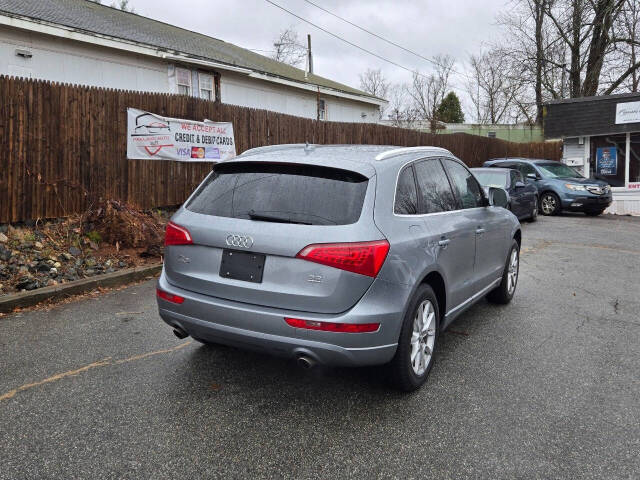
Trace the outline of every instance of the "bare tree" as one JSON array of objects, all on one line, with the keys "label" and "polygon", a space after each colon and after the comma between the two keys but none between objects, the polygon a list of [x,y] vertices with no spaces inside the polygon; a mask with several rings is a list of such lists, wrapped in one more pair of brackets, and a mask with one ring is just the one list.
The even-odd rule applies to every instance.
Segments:
[{"label": "bare tree", "polygon": [[550,99],[608,94],[634,88],[640,78],[640,60],[637,53],[640,47],[638,19],[638,0],[512,0],[510,11],[498,17],[499,23],[505,28],[507,40],[503,42],[513,60],[509,65],[512,77],[519,73],[525,85],[525,91],[535,97],[537,122],[541,122],[543,102]]},{"label": "bare tree", "polygon": [[436,69],[430,74],[426,75],[414,72],[411,85],[406,90],[410,100],[412,109],[416,111],[420,120],[426,120],[429,124],[431,132],[435,132],[437,128],[437,109],[449,89],[449,79],[455,62],[451,56],[435,56]]},{"label": "bare tree", "polygon": [[[569,67],[567,72],[569,79],[569,93],[571,97],[588,96],[597,94],[602,70],[607,54],[611,52],[612,40],[611,34],[613,26],[622,9],[627,2],[636,0],[549,0],[544,13],[553,27],[559,41],[566,46],[569,57]],[[565,68],[561,64],[557,67]]]},{"label": "bare tree", "polygon": [[[127,12],[134,13],[135,13],[135,11],[133,7],[129,5],[129,0],[119,0],[115,2],[114,2],[110,5],[112,8],[116,8]],[[102,4],[102,0],[88,0],[94,3],[101,4]]]},{"label": "bare tree", "polygon": [[607,87],[605,91],[620,89],[624,91],[635,92],[640,91],[640,70],[637,66],[640,62],[640,4],[636,1],[632,1],[625,4],[614,27],[614,36],[612,40],[615,46],[618,51],[616,57],[617,62],[612,69],[613,74],[609,73],[605,74],[603,82]]},{"label": "bare tree", "polygon": [[[542,73],[545,48],[544,25],[544,13],[548,0],[527,0],[527,6],[532,15],[534,27],[535,61],[535,74],[534,87],[536,110],[536,124],[542,124],[542,118],[543,114],[542,107]],[[522,101],[519,104],[522,111],[526,111],[522,106]]]},{"label": "bare tree", "polygon": [[376,97],[386,99],[390,87],[390,83],[386,79],[380,69],[368,69],[359,75],[360,81],[360,89]]},{"label": "bare tree", "polygon": [[532,102],[531,94],[536,107],[535,119],[537,123],[542,123],[542,105],[548,95],[546,84],[551,84],[553,90],[561,87],[561,79],[548,76],[546,71],[547,61],[562,63],[563,51],[558,52],[557,45],[553,43],[549,25],[545,20],[545,12],[550,0],[512,0],[507,9],[507,13],[498,16],[498,22],[506,30],[506,38],[495,48],[500,48],[505,53],[508,64],[503,67],[508,68],[510,76],[517,76],[522,80],[526,97],[517,97],[515,102],[519,103],[526,118],[530,116],[528,109]]},{"label": "bare tree", "polygon": [[494,48],[476,55],[471,55],[469,62],[471,74],[467,83],[467,91],[474,106],[476,119],[480,123],[495,124],[499,123],[516,122],[524,116],[527,122],[532,122],[531,103],[524,100],[529,92],[527,92],[527,85],[520,75],[514,74],[518,71],[516,66],[510,65],[510,60],[507,52],[499,48]]},{"label": "bare tree", "polygon": [[412,128],[416,125],[418,118],[418,113],[410,104],[407,92],[408,90],[408,86],[404,84],[393,84],[389,86],[387,95],[389,102],[387,110],[387,117],[391,122],[393,126],[407,128]]},{"label": "bare tree", "polygon": [[307,54],[307,48],[300,43],[297,32],[293,27],[289,27],[281,32],[274,43],[275,51],[272,56],[274,60],[298,67],[304,64]]},{"label": "bare tree", "polygon": [[[379,98],[386,99],[390,88],[390,84],[380,69],[367,69],[365,72],[360,74],[360,89],[369,94]],[[389,107],[388,103],[386,108],[380,107],[379,118],[383,118]]]},{"label": "bare tree", "polygon": [[118,8],[118,9],[132,13],[136,13],[135,12],[133,7],[129,5],[129,0],[120,0],[118,1],[113,3],[110,5],[114,8]]},{"label": "bare tree", "polygon": [[[623,44],[636,47],[640,46],[640,40],[634,35],[633,25],[630,37],[625,34],[618,36],[620,21],[629,11],[632,19],[637,7],[637,0],[559,0],[550,4],[545,13],[553,25],[560,41],[566,45],[570,56],[570,67],[568,72],[571,97],[588,96],[613,93],[631,76],[640,71],[640,61],[628,59],[631,52],[619,47]],[[602,89],[601,81],[604,70],[609,78],[608,85]],[[626,64],[628,68],[616,69],[616,64]]]}]

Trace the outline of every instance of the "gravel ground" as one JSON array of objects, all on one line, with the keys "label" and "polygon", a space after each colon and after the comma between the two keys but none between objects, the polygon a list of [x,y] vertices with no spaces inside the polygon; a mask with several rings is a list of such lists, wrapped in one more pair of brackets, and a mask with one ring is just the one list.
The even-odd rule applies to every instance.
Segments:
[{"label": "gravel ground", "polygon": [[482,301],[459,318],[443,336],[430,379],[422,390],[407,396],[390,390],[380,369],[319,369],[308,373],[285,361],[225,347],[212,348],[175,338],[156,313],[153,281],[45,311],[24,312],[0,318],[0,479],[45,478],[207,478],[272,477],[303,478],[568,478],[640,479],[640,317],[640,219],[573,215],[540,219],[536,224],[523,224],[523,251],[520,281],[514,302],[499,308]]}]

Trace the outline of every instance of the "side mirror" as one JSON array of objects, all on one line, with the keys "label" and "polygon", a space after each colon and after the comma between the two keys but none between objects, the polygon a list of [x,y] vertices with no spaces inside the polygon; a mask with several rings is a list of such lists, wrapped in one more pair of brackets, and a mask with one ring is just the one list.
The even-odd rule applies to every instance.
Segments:
[{"label": "side mirror", "polygon": [[508,193],[503,188],[495,187],[489,187],[488,192],[489,205],[505,208],[508,206],[509,198]]},{"label": "side mirror", "polygon": [[515,186],[516,189],[524,188],[525,186],[525,184],[523,182],[519,181],[517,181],[514,186]]},{"label": "side mirror", "polygon": [[526,176],[528,179],[537,180],[540,178],[534,173],[528,173]]}]

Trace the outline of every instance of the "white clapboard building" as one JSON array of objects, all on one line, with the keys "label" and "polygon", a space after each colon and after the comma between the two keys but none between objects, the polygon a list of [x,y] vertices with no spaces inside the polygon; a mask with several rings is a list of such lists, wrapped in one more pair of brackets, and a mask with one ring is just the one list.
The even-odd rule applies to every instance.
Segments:
[{"label": "white clapboard building", "polygon": [[359,90],[271,59],[227,42],[134,14],[85,0],[0,0],[0,74],[74,84],[140,91],[190,95],[224,103],[269,110],[303,117],[345,122],[376,122],[379,117],[379,108],[387,102]]}]

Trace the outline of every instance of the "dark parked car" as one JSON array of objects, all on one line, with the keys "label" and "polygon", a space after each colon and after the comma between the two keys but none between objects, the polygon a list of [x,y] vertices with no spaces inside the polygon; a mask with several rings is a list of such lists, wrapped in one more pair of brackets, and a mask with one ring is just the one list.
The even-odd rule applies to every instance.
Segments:
[{"label": "dark parked car", "polygon": [[538,213],[538,192],[536,187],[532,182],[526,183],[520,171],[514,169],[500,168],[473,168],[471,170],[484,188],[497,187],[505,189],[509,195],[508,209],[521,220],[526,219],[530,221],[536,221]]},{"label": "dark parked car", "polygon": [[564,210],[582,212],[591,216],[600,215],[612,202],[611,188],[605,181],[584,177],[575,170],[557,161],[524,159],[520,158],[492,159],[484,163],[484,167],[491,167],[510,168],[519,170],[528,182],[534,183],[539,193],[540,212],[544,215],[554,215]]}]

